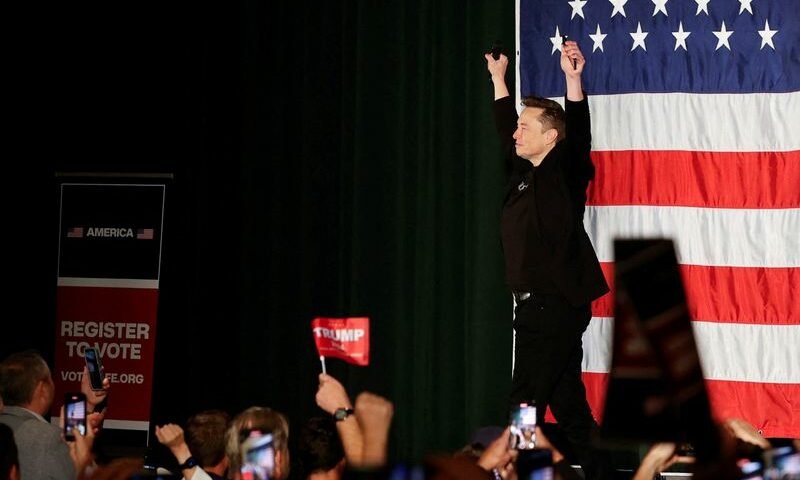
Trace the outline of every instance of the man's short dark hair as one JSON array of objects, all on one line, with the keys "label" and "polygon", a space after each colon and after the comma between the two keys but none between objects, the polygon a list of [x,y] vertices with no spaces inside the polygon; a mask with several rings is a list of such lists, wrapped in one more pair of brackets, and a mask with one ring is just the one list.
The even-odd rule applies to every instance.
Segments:
[{"label": "man's short dark hair", "polygon": [[31,350],[15,353],[5,359],[0,365],[0,396],[6,406],[18,406],[30,404],[37,385],[40,381],[47,381],[50,377],[50,372],[46,362],[38,352]]},{"label": "man's short dark hair", "polygon": [[536,96],[524,97],[521,104],[526,107],[540,108],[544,110],[539,117],[540,122],[545,130],[552,128],[556,129],[558,133],[557,141],[563,140],[566,136],[566,118],[564,110],[559,103],[552,100]]},{"label": "man's short dark hair", "polygon": [[208,410],[199,413],[189,418],[186,427],[186,442],[189,449],[201,468],[206,468],[215,466],[221,462],[225,455],[225,436],[231,419],[228,414],[219,410]]},{"label": "man's short dark hair", "polygon": [[336,428],[335,422],[331,416],[312,417],[300,428],[297,441],[297,452],[298,460],[304,478],[315,472],[332,470],[344,457],[344,450]]}]

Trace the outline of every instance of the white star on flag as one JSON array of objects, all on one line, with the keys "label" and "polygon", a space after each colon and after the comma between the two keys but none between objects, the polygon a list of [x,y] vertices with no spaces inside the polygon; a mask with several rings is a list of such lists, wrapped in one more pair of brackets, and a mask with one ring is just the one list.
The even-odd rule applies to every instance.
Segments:
[{"label": "white star on flag", "polygon": [[711,0],[695,0],[697,4],[697,9],[696,16],[700,14],[701,11],[705,12],[707,16],[708,15],[709,15],[708,9],[708,5]]},{"label": "white star on flag", "polygon": [[656,13],[662,12],[665,16],[669,16],[668,15],[666,8],[666,4],[668,0],[652,0],[652,1],[654,5],[653,17],[654,17],[658,14]]},{"label": "white star on flag", "polygon": [[753,0],[739,0],[740,4],[740,9],[739,14],[742,14],[744,10],[747,10],[752,15],[753,13],[751,4]]},{"label": "white star on flag", "polygon": [[614,7],[611,14],[611,18],[613,18],[615,14],[620,13],[624,17],[626,17],[626,13],[624,7],[628,0],[609,0]]},{"label": "white star on flag", "polygon": [[598,23],[595,34],[589,34],[589,35],[593,42],[593,48],[592,52],[599,48],[603,52],[603,41],[607,35],[607,34],[602,33]]},{"label": "white star on flag", "polygon": [[630,34],[634,41],[631,50],[632,51],[639,46],[646,52],[645,39],[649,32],[642,32],[640,22],[637,22],[637,31]]},{"label": "white star on flag", "polygon": [[686,39],[692,32],[685,32],[682,26],[682,22],[679,22],[679,27],[678,31],[671,33],[675,38],[675,46],[674,50],[676,51],[681,46],[686,52],[687,48],[686,43]]},{"label": "white star on flag", "polygon": [[767,44],[775,50],[775,47],[772,38],[778,31],[776,30],[770,30],[769,23],[768,25],[768,20],[766,20],[764,30],[758,32],[762,39],[762,41],[760,49],[763,49]]},{"label": "white star on flag", "polygon": [[718,38],[718,42],[716,46],[715,51],[719,49],[724,45],[729,51],[731,50],[730,46],[729,41],[730,36],[735,32],[731,31],[727,31],[723,20],[720,31],[712,31],[713,34]]},{"label": "white star on flag", "polygon": [[551,52],[551,54],[555,52],[556,50],[561,51],[562,49],[562,37],[559,31],[559,27],[557,25],[556,28],[555,35],[549,38],[553,46]]},{"label": "white star on flag", "polygon": [[589,0],[572,0],[567,3],[572,7],[571,20],[576,16],[576,14],[585,19],[583,11],[583,8],[588,1]]}]

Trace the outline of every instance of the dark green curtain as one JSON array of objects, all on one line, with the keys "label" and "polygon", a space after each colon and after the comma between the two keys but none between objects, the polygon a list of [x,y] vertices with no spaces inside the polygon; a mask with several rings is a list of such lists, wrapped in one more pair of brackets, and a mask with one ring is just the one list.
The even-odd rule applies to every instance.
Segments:
[{"label": "dark green curtain", "polygon": [[[320,6],[310,1],[301,7],[302,26],[263,28],[263,19],[276,13],[262,4],[248,4],[243,17],[249,33],[244,37],[246,95],[243,211],[244,234],[242,315],[244,336],[261,339],[279,350],[296,347],[304,361],[279,363],[284,371],[269,376],[277,384],[287,381],[286,372],[306,386],[295,388],[302,402],[312,397],[318,368],[307,324],[314,315],[368,315],[372,322],[372,362],[368,368],[346,367],[332,359],[332,369],[354,394],[366,389],[385,395],[396,404],[392,451],[398,459],[417,459],[431,450],[453,450],[466,443],[470,432],[481,425],[504,423],[511,366],[511,301],[504,289],[498,228],[504,176],[491,115],[492,92],[482,55],[496,39],[513,46],[513,5],[488,1],[386,2],[362,1]],[[297,281],[301,296],[271,295],[270,283]],[[262,319],[265,311],[293,312],[292,319]],[[315,245],[287,258],[287,243]],[[295,262],[288,277],[277,278],[284,262]],[[264,131],[287,141],[278,143],[265,138]],[[281,228],[286,235],[265,235],[273,227]],[[243,351],[242,363],[253,363],[253,355]],[[275,62],[286,70],[275,77]],[[253,386],[246,396],[258,395],[259,387]],[[289,53],[273,47],[287,45]]]},{"label": "dark green curtain", "polygon": [[496,37],[511,30],[513,15],[510,5],[498,7],[497,2],[423,2],[388,3],[360,2],[352,13],[355,66],[346,71],[346,84],[356,86],[344,118],[352,124],[352,133],[345,138],[341,169],[342,215],[341,243],[348,272],[345,305],[372,316],[376,328],[372,347],[378,352],[375,371],[364,374],[373,382],[384,376],[397,407],[396,437],[400,454],[416,456],[431,449],[450,449],[466,443],[469,432],[477,426],[505,421],[505,403],[510,375],[510,303],[503,293],[498,229],[503,180],[490,109],[492,94],[482,54]]},{"label": "dark green curtain", "polygon": [[372,319],[372,363],[364,369],[330,359],[328,367],[354,394],[369,389],[396,403],[391,450],[395,460],[419,461],[426,452],[458,449],[477,426],[504,423],[511,370],[511,300],[503,285],[498,222],[505,178],[491,115],[492,93],[482,54],[498,39],[513,58],[515,3],[488,0],[289,2],[242,1],[238,2],[158,2],[25,11],[17,15],[20,41],[10,69],[15,95],[10,110],[15,126],[23,173],[3,193],[3,213],[36,237],[13,237],[14,262],[6,275],[28,280],[9,289],[9,312],[19,306],[32,321],[20,322],[18,333],[2,336],[2,354],[33,346],[52,356],[57,229],[56,171],[174,172],[167,200],[152,422],[179,422],[203,408],[223,408],[232,413],[252,404],[269,405],[288,414],[294,428],[319,411],[313,402],[319,368],[309,324],[313,316],[366,315]]}]

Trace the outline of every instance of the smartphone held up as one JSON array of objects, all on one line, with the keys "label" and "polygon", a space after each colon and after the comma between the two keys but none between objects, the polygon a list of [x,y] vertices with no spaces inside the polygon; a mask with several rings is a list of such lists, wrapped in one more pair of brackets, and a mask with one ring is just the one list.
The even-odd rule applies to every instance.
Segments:
[{"label": "smartphone held up", "polygon": [[512,408],[510,418],[510,447],[519,450],[533,450],[536,446],[536,435],[535,431],[537,419],[537,414],[536,405],[532,403],[521,403]]},{"label": "smartphone held up", "polygon": [[275,465],[275,454],[272,435],[258,430],[252,430],[241,443],[242,465],[240,471],[242,480],[268,480],[272,478]]},{"label": "smartphone held up", "polygon": [[84,357],[89,377],[91,388],[92,390],[99,391],[103,390],[103,382],[104,374],[101,363],[99,352],[96,348],[90,347],[86,347],[84,350]]},{"label": "smartphone held up", "polygon": [[87,424],[86,419],[87,415],[86,408],[86,396],[82,393],[66,393],[64,405],[64,432],[66,441],[75,441],[74,431],[77,430],[82,435],[86,435],[87,429]]}]

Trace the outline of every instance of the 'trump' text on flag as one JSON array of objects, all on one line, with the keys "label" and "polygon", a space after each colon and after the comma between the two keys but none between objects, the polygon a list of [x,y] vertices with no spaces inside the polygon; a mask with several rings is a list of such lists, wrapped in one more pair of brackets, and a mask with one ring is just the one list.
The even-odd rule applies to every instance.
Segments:
[{"label": "'trump' text on flag", "polygon": [[369,364],[369,318],[365,317],[333,318],[317,317],[312,322],[312,331],[317,349],[320,356],[338,358],[355,365],[365,366]]}]

